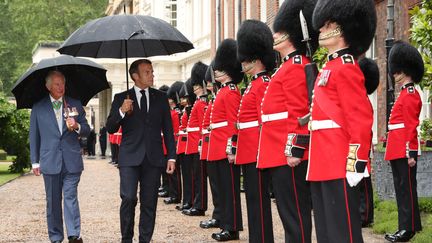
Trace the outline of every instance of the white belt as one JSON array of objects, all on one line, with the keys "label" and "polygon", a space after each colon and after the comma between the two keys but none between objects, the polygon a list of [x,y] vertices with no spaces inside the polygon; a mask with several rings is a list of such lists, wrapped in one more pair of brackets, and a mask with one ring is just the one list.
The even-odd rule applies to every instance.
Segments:
[{"label": "white belt", "polygon": [[390,124],[388,125],[388,129],[389,131],[403,128],[405,127],[404,124],[405,123],[399,123],[397,124]]},{"label": "white belt", "polygon": [[340,127],[337,123],[332,120],[313,120],[309,122],[311,123],[310,124],[309,129],[310,131],[314,131],[323,129],[327,129],[340,128]]},{"label": "white belt", "polygon": [[198,127],[187,127],[186,130],[188,132],[197,132],[201,129]]},{"label": "white belt", "polygon": [[228,122],[226,121],[223,122],[213,123],[209,126],[211,130],[218,128],[219,128],[223,127],[228,126]]},{"label": "white belt", "polygon": [[187,133],[183,131],[179,131],[178,135],[187,135]]},{"label": "white belt", "polygon": [[206,129],[203,129],[201,132],[203,135],[211,133]]},{"label": "white belt", "polygon": [[264,115],[261,115],[261,118],[263,123],[266,122],[280,120],[289,118],[288,117],[288,112],[279,112],[281,113],[276,113]]},{"label": "white belt", "polygon": [[258,121],[252,121],[248,122],[238,123],[236,125],[239,130],[255,127],[258,127],[259,125]]}]

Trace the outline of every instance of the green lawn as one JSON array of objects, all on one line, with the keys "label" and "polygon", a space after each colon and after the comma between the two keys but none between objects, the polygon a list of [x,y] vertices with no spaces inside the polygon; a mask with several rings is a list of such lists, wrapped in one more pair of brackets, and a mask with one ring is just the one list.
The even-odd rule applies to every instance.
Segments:
[{"label": "green lawn", "polygon": [[[383,201],[375,200],[375,215],[373,228],[373,232],[379,234],[392,233],[396,231],[398,227],[398,220],[397,207],[395,201]],[[409,242],[416,243],[430,243],[432,238],[432,198],[419,198],[419,206],[421,213],[422,222],[423,230],[415,235],[415,237]]]},{"label": "green lawn", "polygon": [[9,163],[0,163],[0,186],[6,183],[11,180],[16,178],[20,176],[20,174],[18,173],[10,173],[8,169],[9,169]]},{"label": "green lawn", "polygon": [[7,155],[6,158],[6,160],[0,160],[0,162],[11,162],[17,157],[15,156]]}]

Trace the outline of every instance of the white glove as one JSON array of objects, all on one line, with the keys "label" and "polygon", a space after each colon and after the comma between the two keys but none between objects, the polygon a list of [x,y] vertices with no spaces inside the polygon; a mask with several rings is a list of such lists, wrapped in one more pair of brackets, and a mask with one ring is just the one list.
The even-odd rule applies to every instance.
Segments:
[{"label": "white glove", "polygon": [[346,177],[348,184],[352,187],[356,186],[363,178],[364,176],[364,171],[363,173],[359,173],[347,171],[346,173]]}]

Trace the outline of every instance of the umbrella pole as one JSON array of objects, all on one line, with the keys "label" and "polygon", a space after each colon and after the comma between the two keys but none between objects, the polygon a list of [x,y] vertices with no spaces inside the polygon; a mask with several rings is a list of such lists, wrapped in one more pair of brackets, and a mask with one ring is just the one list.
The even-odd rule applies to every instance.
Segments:
[{"label": "umbrella pole", "polygon": [[128,73],[128,53],[127,42],[127,38],[125,41],[125,49],[126,65],[126,86],[127,90],[129,90],[129,86]]}]

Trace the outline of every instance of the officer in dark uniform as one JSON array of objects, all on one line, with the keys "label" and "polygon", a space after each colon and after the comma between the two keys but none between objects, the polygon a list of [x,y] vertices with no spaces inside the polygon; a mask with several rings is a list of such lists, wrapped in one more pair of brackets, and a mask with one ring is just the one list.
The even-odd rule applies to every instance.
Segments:
[{"label": "officer in dark uniform", "polygon": [[237,33],[237,39],[238,43],[237,56],[242,65],[243,72],[252,76],[252,78],[243,95],[237,116],[236,133],[231,139],[231,148],[228,148],[228,158],[233,161],[237,165],[242,165],[243,173],[243,183],[246,195],[248,223],[249,229],[249,242],[274,242],[272,222],[270,193],[269,192],[269,185],[270,179],[268,170],[259,170],[256,163],[257,159],[261,117],[261,101],[270,79],[268,72],[273,70],[276,64],[272,33],[268,26],[263,22],[256,20],[247,20],[242,23]]},{"label": "officer in dark uniform", "polygon": [[[367,174],[359,184],[360,198],[360,212],[362,227],[366,227],[370,226],[373,222],[374,214],[373,191],[372,184],[371,175],[367,176]],[[379,84],[379,69],[377,64],[374,60],[367,58],[363,58],[359,60],[359,65],[365,77],[365,85],[368,96],[375,92]],[[368,172],[372,171],[371,170],[371,165],[373,158],[373,151],[372,140],[371,142],[371,149],[369,159],[367,166]]]},{"label": "officer in dark uniform", "polygon": [[[174,136],[175,142],[178,143],[178,137],[180,122],[180,114],[181,114],[179,97],[178,95],[180,91],[181,87],[183,87],[184,83],[180,81],[175,81],[167,91],[168,100],[171,110],[171,117],[173,126]],[[182,193],[181,170],[181,164],[183,158],[181,154],[177,159],[175,165],[176,167],[173,174],[169,175],[169,186],[168,193],[169,197],[163,200],[165,204],[173,204],[180,203],[182,198]]]},{"label": "officer in dark uniform", "polygon": [[186,130],[188,135],[185,154],[190,157],[192,165],[192,175],[194,182],[194,190],[192,208],[183,211],[182,213],[189,216],[203,216],[207,208],[208,195],[207,188],[207,182],[206,163],[201,160],[198,149],[204,115],[205,110],[207,106],[207,95],[205,91],[204,78],[208,66],[200,61],[195,63],[191,71],[191,83],[193,87],[193,91],[197,98],[193,105]]},{"label": "officer in dark uniform", "polygon": [[310,43],[314,52],[317,46],[317,32],[313,31],[311,24],[312,13],[316,2],[315,0],[286,0],[279,10],[274,23],[274,49],[279,52],[284,61],[272,77],[262,101],[261,114],[262,123],[258,156],[257,168],[269,170],[271,178],[278,211],[284,228],[286,242],[303,243],[311,242],[312,221],[311,216],[311,201],[309,184],[305,179],[308,162],[308,150],[309,132],[307,128],[307,122],[301,123],[298,118],[305,117],[309,112],[308,90],[307,86],[305,68],[311,61],[306,56],[306,44],[304,40],[299,16],[301,10],[309,25]]},{"label": "officer in dark uniform", "polygon": [[365,78],[357,62],[358,56],[366,52],[371,44],[375,34],[377,18],[375,8],[375,0],[318,0],[313,16],[313,24],[315,29],[320,31],[319,40],[320,46],[327,48],[329,52],[328,60],[320,72],[315,83],[311,120],[309,126],[311,133],[309,165],[306,179],[311,182],[311,189],[317,239],[319,243],[350,242],[354,243],[363,242],[359,206],[360,199],[357,185],[368,172],[367,168],[372,136],[373,112],[365,87]]},{"label": "officer in dark uniform", "polygon": [[396,85],[402,88],[396,101],[393,106],[388,125],[388,134],[385,160],[389,160],[391,165],[398,209],[398,222],[399,226],[398,231],[393,234],[387,234],[384,238],[392,242],[405,242],[410,240],[414,236],[416,232],[422,230],[421,222],[418,204],[416,175],[417,173],[417,160],[419,147],[417,129],[422,103],[419,93],[414,86],[421,81],[424,73],[424,65],[422,57],[416,48],[402,41],[397,41],[392,48],[389,55],[389,66],[390,74],[395,80]]},{"label": "officer in dark uniform", "polygon": [[235,131],[235,124],[237,120],[237,113],[240,103],[241,96],[236,84],[241,82],[244,75],[241,71],[241,65],[236,56],[237,44],[235,40],[231,39],[225,39],[219,46],[216,52],[214,67],[215,73],[215,80],[221,84],[212,107],[210,118],[210,136],[208,154],[208,159],[209,163],[217,163],[218,171],[216,179],[220,189],[220,199],[222,214],[220,227],[223,231],[212,234],[212,238],[218,241],[222,241],[235,240],[239,239],[239,231],[243,230],[240,196],[240,167],[228,161],[226,150],[228,139],[234,135]]}]

